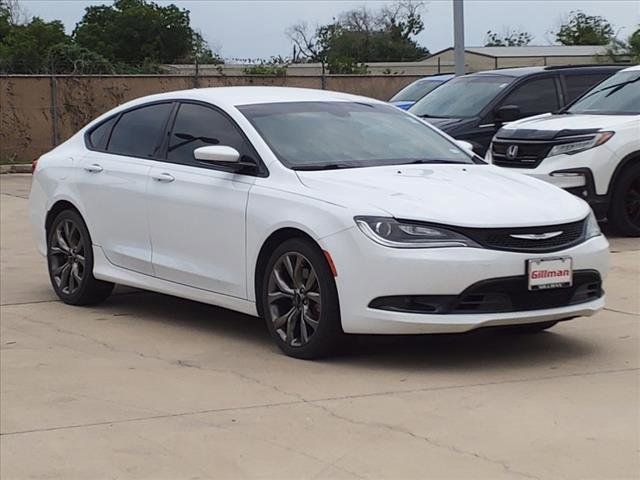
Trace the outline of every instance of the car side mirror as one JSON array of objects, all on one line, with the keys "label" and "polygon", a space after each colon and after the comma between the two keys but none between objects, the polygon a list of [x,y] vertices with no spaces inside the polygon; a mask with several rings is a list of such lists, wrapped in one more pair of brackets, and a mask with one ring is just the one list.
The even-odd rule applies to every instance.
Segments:
[{"label": "car side mirror", "polygon": [[474,153],[473,148],[473,144],[467,141],[463,140],[455,140],[456,144],[464,150],[471,153]]},{"label": "car side mirror", "polygon": [[494,117],[497,123],[501,123],[513,121],[521,118],[521,111],[519,106],[515,105],[505,105],[500,107],[494,111]]},{"label": "car side mirror", "polygon": [[202,162],[228,164],[236,164],[240,163],[240,153],[235,149],[233,147],[217,145],[211,145],[209,146],[205,146],[195,149],[193,153],[195,159]]}]

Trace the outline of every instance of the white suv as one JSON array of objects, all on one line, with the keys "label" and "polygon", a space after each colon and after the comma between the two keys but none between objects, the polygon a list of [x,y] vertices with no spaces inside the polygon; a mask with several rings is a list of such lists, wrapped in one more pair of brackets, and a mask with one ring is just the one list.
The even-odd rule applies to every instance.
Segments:
[{"label": "white suv", "polygon": [[567,190],[587,200],[600,220],[608,219],[618,232],[632,236],[640,236],[640,64],[620,71],[592,89],[566,109],[554,114],[545,114],[506,124],[495,136],[487,153],[487,160],[491,163],[547,181]]}]

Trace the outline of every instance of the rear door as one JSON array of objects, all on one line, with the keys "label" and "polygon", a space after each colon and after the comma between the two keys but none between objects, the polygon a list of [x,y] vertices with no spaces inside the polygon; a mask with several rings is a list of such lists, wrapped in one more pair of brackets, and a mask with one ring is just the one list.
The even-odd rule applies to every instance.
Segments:
[{"label": "rear door", "polygon": [[194,159],[193,152],[198,147],[211,144],[230,146],[239,151],[242,156],[257,159],[257,155],[233,121],[221,111],[201,103],[183,102],[179,107],[170,131],[165,162],[159,162],[152,167],[148,186],[150,235],[153,248],[153,267],[157,277],[174,282],[235,297],[246,298],[245,214],[249,191],[256,177],[248,174],[235,173],[231,168],[198,162]]},{"label": "rear door", "polygon": [[138,107],[111,118],[90,132],[88,136],[88,150],[79,163],[80,168],[76,185],[83,203],[93,243],[101,247],[109,261],[117,266],[146,274],[152,274],[151,249],[147,219],[147,202],[145,194],[149,172],[158,154],[161,138],[173,106],[170,101]]}]

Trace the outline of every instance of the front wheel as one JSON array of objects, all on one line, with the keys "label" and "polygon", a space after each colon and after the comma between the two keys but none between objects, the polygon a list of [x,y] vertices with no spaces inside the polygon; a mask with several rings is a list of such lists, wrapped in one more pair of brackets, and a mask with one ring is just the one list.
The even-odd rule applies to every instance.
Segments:
[{"label": "front wheel", "polygon": [[337,290],[331,270],[323,253],[317,246],[308,240],[296,238],[284,242],[273,252],[266,266],[261,292],[262,310],[269,332],[280,349],[289,356],[304,359],[312,359],[325,356],[332,352],[340,342],[342,334]]},{"label": "front wheel", "polygon": [[64,210],[56,216],[48,232],[47,253],[49,276],[54,290],[58,297],[67,304],[78,305],[87,305],[101,302],[109,296],[115,284],[98,280],[93,275],[93,256],[91,239],[87,228],[81,216],[75,210]]},{"label": "front wheel", "polygon": [[640,236],[640,161],[633,165],[628,166],[620,173],[616,182],[613,188],[609,218],[615,230],[624,235],[635,237]]}]

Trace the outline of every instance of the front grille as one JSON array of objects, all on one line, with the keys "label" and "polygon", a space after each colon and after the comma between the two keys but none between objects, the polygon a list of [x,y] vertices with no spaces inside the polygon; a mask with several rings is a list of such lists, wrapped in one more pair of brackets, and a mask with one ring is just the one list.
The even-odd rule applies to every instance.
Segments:
[{"label": "front grille", "polygon": [[505,277],[485,280],[472,285],[459,295],[415,295],[379,297],[370,302],[369,307],[384,310],[428,314],[470,314],[515,312],[556,308],[584,303],[600,298],[603,294],[600,275],[597,271],[589,270],[574,271],[572,287],[529,291],[527,287],[527,276]]},{"label": "front grille", "polygon": [[[564,135],[551,140],[511,140],[504,138],[495,138],[491,145],[492,163],[498,166],[513,168],[535,168],[546,158],[553,146],[561,144],[576,142],[593,138],[593,135]],[[517,147],[516,155],[509,155],[509,151],[511,147]]]},{"label": "front grille", "polygon": [[[534,168],[538,166],[540,162],[544,159],[554,144],[550,142],[540,142],[506,141],[494,140],[492,144],[492,160],[495,165],[514,168]],[[517,146],[517,154],[512,158],[508,158],[507,151],[511,146]]]},{"label": "front grille", "polygon": [[[586,220],[576,222],[542,227],[483,229],[471,228],[456,228],[456,230],[475,241],[485,248],[508,251],[542,253],[562,250],[581,243],[584,238]],[[518,238],[514,235],[530,235],[555,233],[562,232],[550,238]]]}]

